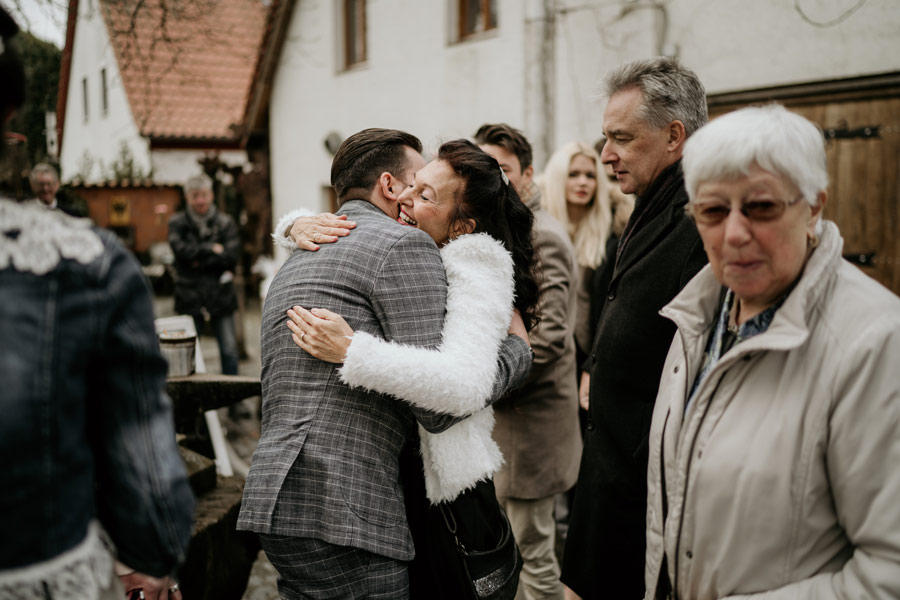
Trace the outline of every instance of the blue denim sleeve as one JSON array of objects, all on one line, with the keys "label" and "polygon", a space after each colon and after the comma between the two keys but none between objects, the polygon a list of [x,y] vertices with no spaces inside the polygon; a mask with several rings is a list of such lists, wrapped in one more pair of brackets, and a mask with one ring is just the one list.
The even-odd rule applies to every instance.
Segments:
[{"label": "blue denim sleeve", "polygon": [[115,241],[106,255],[107,267],[103,283],[109,312],[101,326],[105,326],[103,361],[93,372],[91,394],[99,403],[97,414],[101,436],[96,452],[98,517],[116,544],[119,560],[138,571],[155,576],[171,574],[183,560],[190,537],[193,518],[193,500],[182,461],[177,450],[171,404],[164,392],[166,364],[160,353],[154,327],[151,293],[135,259]]}]

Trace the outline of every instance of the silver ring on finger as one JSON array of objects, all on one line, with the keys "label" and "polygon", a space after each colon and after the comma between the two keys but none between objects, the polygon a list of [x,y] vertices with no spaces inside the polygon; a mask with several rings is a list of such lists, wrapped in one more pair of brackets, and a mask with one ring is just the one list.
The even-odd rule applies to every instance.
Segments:
[{"label": "silver ring on finger", "polygon": [[178,583],[174,583],[169,589],[169,594],[173,594],[179,591],[180,587]]},{"label": "silver ring on finger", "polygon": [[304,341],[305,333],[304,331],[302,334],[301,332],[300,341],[302,342]]}]

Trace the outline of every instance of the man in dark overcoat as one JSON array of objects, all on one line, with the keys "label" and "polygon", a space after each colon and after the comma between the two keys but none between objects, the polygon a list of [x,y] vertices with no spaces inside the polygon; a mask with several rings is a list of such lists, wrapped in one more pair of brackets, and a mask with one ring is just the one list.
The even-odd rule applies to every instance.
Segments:
[{"label": "man in dark overcoat", "polygon": [[602,163],[611,165],[623,192],[637,195],[635,209],[622,236],[615,258],[615,267],[595,335],[588,372],[582,378],[581,386],[589,386],[589,407],[582,457],[564,556],[562,581],[584,599],[603,598],[634,600],[643,599],[648,445],[650,422],[664,361],[675,331],[674,324],[657,314],[707,262],[697,230],[684,210],[687,200],[680,163],[685,140],[708,120],[704,88],[695,74],[668,57],[631,62],[610,73],[605,84],[609,100],[602,119],[606,143],[601,154]]},{"label": "man in dark overcoat", "polygon": [[236,224],[230,216],[218,211],[213,201],[212,182],[205,174],[189,178],[184,187],[186,202],[185,211],[177,213],[169,220],[168,240],[175,258],[176,276],[174,293],[176,313],[192,315],[198,335],[202,332],[205,319],[209,319],[217,338],[223,374],[234,375],[238,373],[238,351],[234,318],[237,302],[233,274],[240,256],[240,239]]}]

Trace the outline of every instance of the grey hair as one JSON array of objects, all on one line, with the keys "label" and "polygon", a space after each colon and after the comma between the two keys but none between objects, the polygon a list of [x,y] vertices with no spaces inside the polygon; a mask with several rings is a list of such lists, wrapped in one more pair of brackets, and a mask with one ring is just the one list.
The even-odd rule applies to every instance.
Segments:
[{"label": "grey hair", "polygon": [[781,176],[799,189],[805,201],[811,206],[817,205],[819,193],[826,190],[828,183],[824,137],[820,128],[802,116],[787,110],[784,106],[774,103],[764,106],[743,108],[717,118],[701,129],[686,142],[682,164],[686,188],[692,203],[695,199],[699,185],[704,182],[725,180],[746,175],[754,164],[764,170]]},{"label": "grey hair", "polygon": [[184,189],[185,195],[195,191],[204,190],[212,190],[213,186],[212,180],[206,174],[201,174],[190,177],[184,185]]},{"label": "grey hair", "polygon": [[676,59],[667,57],[635,60],[619,67],[607,75],[605,82],[605,90],[607,97],[631,88],[641,89],[643,98],[639,116],[651,127],[661,129],[676,120],[681,121],[685,127],[686,136],[690,136],[708,121],[708,113],[705,90],[696,73],[682,66]]},{"label": "grey hair", "polygon": [[32,185],[36,185],[38,176],[45,173],[50,174],[57,183],[59,182],[59,177],[57,171],[50,163],[42,162],[32,167],[29,175],[29,179]]}]

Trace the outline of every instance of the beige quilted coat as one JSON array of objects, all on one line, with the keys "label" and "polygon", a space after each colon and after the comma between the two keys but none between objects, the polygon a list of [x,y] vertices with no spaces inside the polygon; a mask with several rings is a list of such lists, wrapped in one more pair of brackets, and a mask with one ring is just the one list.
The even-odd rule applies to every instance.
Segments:
[{"label": "beige quilted coat", "polygon": [[646,576],[647,598],[654,598],[665,554],[669,577],[681,600],[756,598],[763,600],[900,599],[900,299],[841,258],[842,240],[834,224],[826,222],[821,244],[811,256],[801,280],[779,310],[767,331],[732,347],[706,377],[684,415],[685,398],[699,369],[721,290],[708,266],[661,312],[679,326],[663,374],[651,428]]}]

